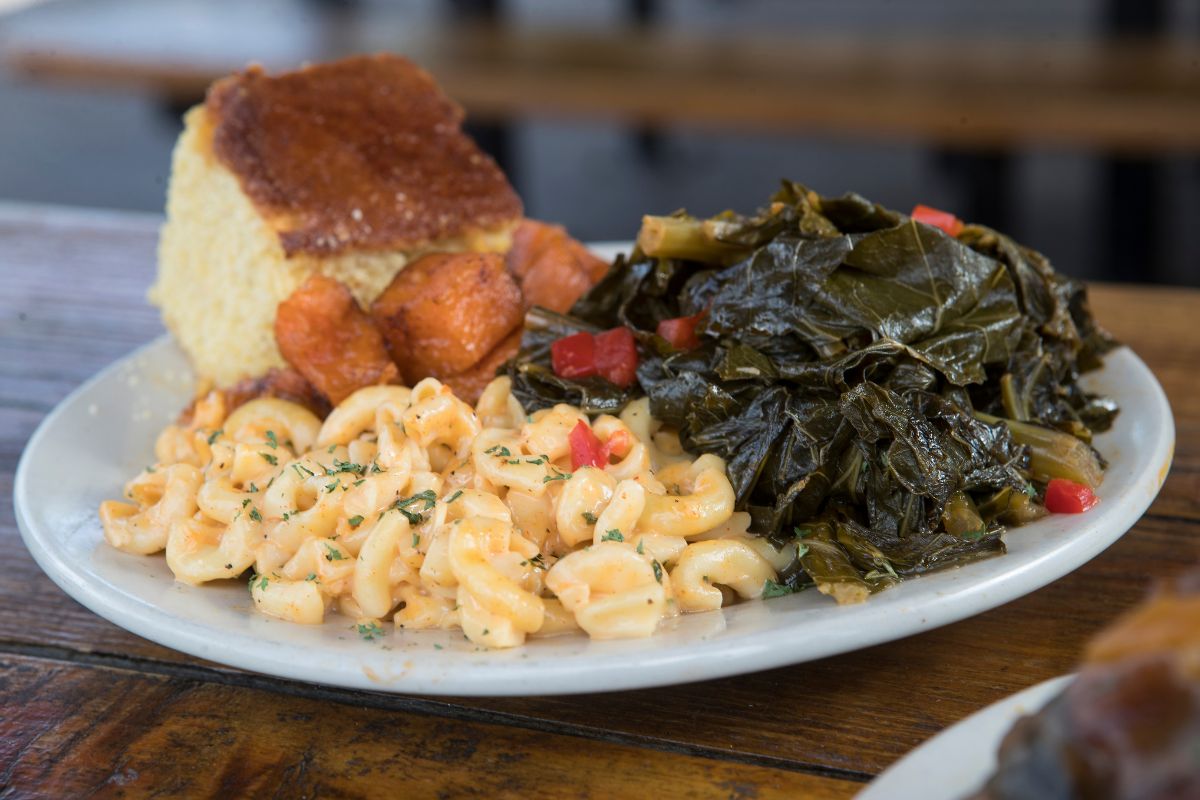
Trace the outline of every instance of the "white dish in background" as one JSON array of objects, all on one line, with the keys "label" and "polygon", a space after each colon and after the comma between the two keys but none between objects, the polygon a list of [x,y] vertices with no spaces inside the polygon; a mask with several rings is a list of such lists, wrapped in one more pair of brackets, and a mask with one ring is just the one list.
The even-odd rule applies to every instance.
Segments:
[{"label": "white dish in background", "polygon": [[963,800],[982,787],[996,767],[998,746],[1015,722],[1023,716],[1037,712],[1064,689],[1074,676],[1061,676],[1026,689],[981,710],[937,734],[880,774],[857,796],[856,800],[894,800],[898,798],[920,798],[924,800]]},{"label": "white dish in background", "polygon": [[[593,642],[581,635],[535,640],[512,651],[483,651],[454,631],[391,632],[381,640],[365,641],[351,630],[351,620],[331,615],[323,626],[302,626],[266,618],[253,610],[244,581],[194,588],[175,583],[161,556],[146,557],[117,552],[104,542],[96,511],[101,500],[119,498],[125,482],[152,461],[153,439],[190,399],[193,386],[186,358],[166,336],[115,363],[71,394],[44,420],[27,445],[15,476],[15,512],[25,543],[44,571],[67,593],[100,616],[152,641],[205,659],[284,678],[379,691],[455,695],[537,695],[610,691],[689,682],[772,668],[859,649],[928,630],[986,611],[1040,588],[1092,559],[1132,526],[1157,494],[1171,461],[1175,430],[1166,397],[1147,366],[1125,347],[1110,353],[1104,369],[1084,378],[1091,388],[1113,397],[1123,408],[1112,431],[1097,437],[1096,446],[1111,461],[1097,507],[1082,515],[1053,516],[1007,533],[1008,555],[906,581],[858,606],[839,607],[816,590],[668,620],[651,639]],[[620,245],[592,246],[608,258]]]}]

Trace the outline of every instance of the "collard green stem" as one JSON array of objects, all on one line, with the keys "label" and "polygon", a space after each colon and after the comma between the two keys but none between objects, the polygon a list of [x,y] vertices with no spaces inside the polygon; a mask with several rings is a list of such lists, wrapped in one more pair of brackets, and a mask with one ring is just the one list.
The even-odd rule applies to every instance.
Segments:
[{"label": "collard green stem", "polygon": [[637,238],[638,247],[648,256],[659,258],[688,260],[711,264],[721,264],[744,255],[749,251],[745,247],[720,241],[715,238],[716,227],[705,221],[689,217],[655,216],[648,215],[643,217],[642,226]]},{"label": "collard green stem", "polygon": [[959,491],[951,495],[944,508],[942,515],[943,525],[947,533],[960,538],[972,540],[981,538],[986,532],[987,527],[970,497],[964,491]]},{"label": "collard green stem", "polygon": [[1044,481],[1057,477],[1074,481],[1095,489],[1103,481],[1103,469],[1099,460],[1090,446],[1074,436],[1034,424],[999,418],[977,411],[976,416],[983,421],[992,424],[1002,422],[1008,427],[1016,441],[1031,448],[1029,470],[1037,480]]}]

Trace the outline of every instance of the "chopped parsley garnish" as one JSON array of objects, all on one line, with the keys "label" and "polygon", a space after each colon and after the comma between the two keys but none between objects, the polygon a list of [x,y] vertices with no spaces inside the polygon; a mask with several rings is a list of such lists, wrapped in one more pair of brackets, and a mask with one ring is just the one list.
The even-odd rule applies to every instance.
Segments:
[{"label": "chopped parsley garnish", "polygon": [[420,500],[426,503],[421,510],[430,510],[434,508],[437,498],[436,492],[430,488],[408,498],[406,504]]},{"label": "chopped parsley garnish", "polygon": [[661,584],[663,571],[661,566],[657,560],[652,560],[651,563],[655,578],[655,580]]},{"label": "chopped parsley garnish", "polygon": [[441,650],[443,649],[442,645],[434,643],[434,648],[437,650]]},{"label": "chopped parsley garnish", "polygon": [[207,444],[211,446],[223,433],[223,429],[217,429],[210,434],[207,439]]},{"label": "chopped parsley garnish", "polygon": [[601,538],[601,541],[612,541],[623,542],[624,538],[621,532],[617,529],[611,529],[604,534]]},{"label": "chopped parsley garnish", "polygon": [[338,549],[327,544],[324,544],[325,548],[327,552],[325,556],[326,560],[330,562],[344,560],[345,558],[343,554]]},{"label": "chopped parsley garnish", "polygon": [[373,460],[370,470],[371,473],[374,474],[383,472],[383,469],[378,465],[377,460]]},{"label": "chopped parsley garnish", "polygon": [[766,599],[790,594],[795,591],[792,587],[785,584],[781,584],[769,579],[764,582],[762,597]]},{"label": "chopped parsley garnish", "polygon": [[516,465],[522,463],[522,461],[519,457],[515,459],[507,459],[504,463],[511,465]]},{"label": "chopped parsley garnish", "polygon": [[332,476],[341,473],[351,473],[361,475],[366,473],[368,467],[348,461],[341,461],[335,457],[333,460],[333,468],[326,468],[324,473],[328,476]]},{"label": "chopped parsley garnish", "polygon": [[531,459],[526,459],[527,463],[535,465],[539,465],[544,464],[549,462],[549,457],[545,455],[541,455]]},{"label": "chopped parsley garnish", "polygon": [[356,528],[363,522],[364,518],[362,515],[355,515],[347,520],[349,525],[353,528]]},{"label": "chopped parsley garnish", "polygon": [[872,581],[885,579],[889,577],[890,570],[875,569],[868,572],[862,576],[865,581]]},{"label": "chopped parsley garnish", "polygon": [[248,490],[247,488],[248,493],[257,493],[261,490],[257,487],[255,483],[251,482],[249,485]]},{"label": "chopped parsley garnish", "polygon": [[424,521],[424,517],[420,513],[412,512],[404,508],[395,507],[397,510],[406,517],[410,524],[415,525],[420,524]]},{"label": "chopped parsley garnish", "polygon": [[353,486],[357,487],[363,483],[364,483],[365,479],[361,478],[353,482]]},{"label": "chopped parsley garnish", "polygon": [[572,477],[572,473],[568,472],[556,471],[556,475],[548,475],[543,477],[543,483],[561,480],[568,480]]},{"label": "chopped parsley garnish", "polygon": [[581,515],[585,522],[589,524],[594,525],[597,521],[596,515],[589,511],[584,511]]},{"label": "chopped parsley garnish", "polygon": [[263,452],[258,453],[265,461],[272,466],[277,466],[278,462],[277,457],[269,453]]},{"label": "chopped parsley garnish", "polygon": [[412,533],[412,546],[414,549],[418,547],[420,542],[420,535],[416,533]]},{"label": "chopped parsley garnish", "polygon": [[149,465],[144,468],[144,472],[153,474],[155,472],[155,468],[153,465]]},{"label": "chopped parsley garnish", "polygon": [[882,564],[882,569],[892,578],[899,580],[899,577],[891,563],[885,559]]},{"label": "chopped parsley garnish", "polygon": [[483,628],[482,635],[484,635],[485,636],[489,634],[489,629],[485,628],[484,630]]},{"label": "chopped parsley garnish", "polygon": [[810,548],[803,540],[813,534],[813,528],[796,526],[794,529],[796,540],[797,557],[802,558],[809,552]]},{"label": "chopped parsley garnish", "polygon": [[316,473],[299,463],[294,463],[292,466],[302,480],[306,476],[301,473],[306,473],[308,477],[312,477]]},{"label": "chopped parsley garnish", "polygon": [[330,483],[325,485],[325,489],[327,493],[332,493],[340,484],[340,479],[336,479]]},{"label": "chopped parsley garnish", "polygon": [[249,513],[249,517],[253,520],[257,522],[261,522],[262,518],[261,514],[257,508],[251,508]]},{"label": "chopped parsley garnish", "polygon": [[543,555],[540,553],[529,559],[529,563],[533,565],[536,569],[537,568],[545,570],[546,568],[544,561]]},{"label": "chopped parsley garnish", "polygon": [[288,521],[291,515],[289,512],[285,512],[282,514],[282,518],[284,521]]},{"label": "chopped parsley garnish", "polygon": [[334,452],[336,448],[336,444],[332,444],[327,448],[327,453],[330,454],[334,453]]},{"label": "chopped parsley garnish", "polygon": [[266,444],[273,449],[277,449],[278,445],[277,436],[273,430],[267,430],[265,435],[266,437]]},{"label": "chopped parsley garnish", "polygon": [[260,590],[266,590],[268,586],[268,578],[265,576],[252,575],[250,579],[250,584],[251,588],[257,587]]},{"label": "chopped parsley garnish", "polygon": [[645,550],[644,549],[644,538],[638,540],[637,550],[638,554],[644,554]]},{"label": "chopped parsley garnish", "polygon": [[[406,498],[395,501],[389,508],[397,510],[406,517],[411,524],[419,524],[425,520],[420,512],[429,511],[435,507],[437,498],[436,493],[430,489]],[[424,502],[423,506],[416,512],[409,510],[409,506],[419,502]]]},{"label": "chopped parsley garnish", "polygon": [[445,501],[447,504],[452,503],[460,497],[463,493],[462,489],[457,490]]},{"label": "chopped parsley garnish", "polygon": [[511,453],[508,448],[500,445],[496,445],[485,450],[485,454],[494,455],[505,458],[511,458]]},{"label": "chopped parsley garnish", "polygon": [[242,508],[244,508],[250,504],[251,500],[250,498],[244,498],[242,504]]},{"label": "chopped parsley garnish", "polygon": [[372,621],[368,623],[360,623],[355,626],[358,633],[364,640],[371,641],[384,635],[384,632],[377,622]]},{"label": "chopped parsley garnish", "polygon": [[308,582],[316,581],[317,577],[316,573],[310,573],[305,577],[305,581]]}]

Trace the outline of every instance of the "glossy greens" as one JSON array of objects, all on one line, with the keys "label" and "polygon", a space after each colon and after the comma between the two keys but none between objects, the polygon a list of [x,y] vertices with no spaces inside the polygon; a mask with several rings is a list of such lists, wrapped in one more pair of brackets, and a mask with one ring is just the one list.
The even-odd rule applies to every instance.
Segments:
[{"label": "glossy greens", "polygon": [[[986,227],[968,224],[956,238],[854,195],[828,199],[787,181],[765,209],[748,218],[728,212],[706,221],[680,215],[646,218],[636,248],[564,316],[535,308],[528,317],[521,352],[508,366],[518,398],[531,410],[566,401],[596,413],[613,413],[645,393],[655,416],[678,430],[687,449],[724,457],[741,508],[752,516],[752,530],[780,543],[798,541],[799,559],[780,580],[793,589],[814,583],[840,600],[853,600],[911,575],[1004,552],[1002,529],[1039,515],[1038,492],[1051,475],[1098,484],[1102,463],[1090,446],[1091,434],[1108,426],[1117,410],[1110,401],[1085,393],[1076,382],[1081,372],[1096,367],[1112,342],[1091,318],[1083,285],[1055,273],[1043,256]],[[600,379],[574,381],[555,377],[549,362],[549,343],[579,330],[598,331],[620,325],[631,327],[641,345],[638,384],[624,391]],[[654,333],[659,321],[703,312],[697,349],[678,352]]]}]

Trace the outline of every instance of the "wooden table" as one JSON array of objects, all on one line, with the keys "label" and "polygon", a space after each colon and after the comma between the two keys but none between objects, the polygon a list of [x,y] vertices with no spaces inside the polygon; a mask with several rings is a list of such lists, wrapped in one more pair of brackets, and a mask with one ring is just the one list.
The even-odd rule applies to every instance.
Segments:
[{"label": "wooden table", "polygon": [[156,217],[0,205],[0,543],[8,559],[0,577],[0,795],[61,797],[160,792],[172,796],[431,796],[850,797],[875,774],[939,729],[1016,690],[1072,670],[1084,640],[1142,595],[1151,577],[1172,575],[1200,555],[1200,384],[1194,371],[1200,362],[1200,291],[1097,286],[1093,298],[1098,317],[1147,361],[1165,386],[1176,414],[1178,440],[1175,466],[1152,509],[1127,535],[1091,563],[1043,590],[978,617],[888,645],[768,672],[678,687],[592,696],[483,699],[426,698],[348,691],[268,678],[212,664],[159,647],[109,624],[72,601],[43,575],[19,541],[11,505],[13,472],[23,446],[42,416],[86,377],[161,332],[158,316],[142,299],[154,271]]}]

